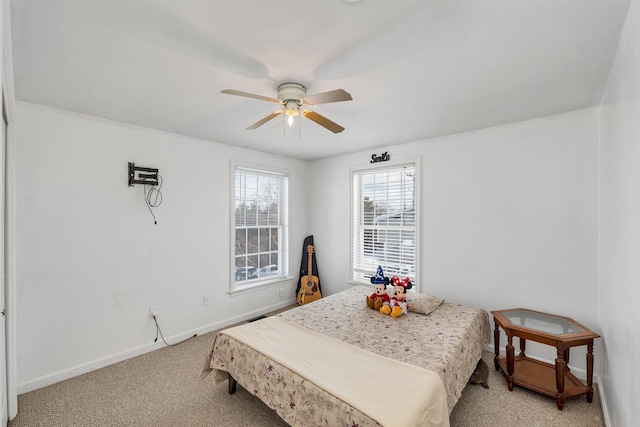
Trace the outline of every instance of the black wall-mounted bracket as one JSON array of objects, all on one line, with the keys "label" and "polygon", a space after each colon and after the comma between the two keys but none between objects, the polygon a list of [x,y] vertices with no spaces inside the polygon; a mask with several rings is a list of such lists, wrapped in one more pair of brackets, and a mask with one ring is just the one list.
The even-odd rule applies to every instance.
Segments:
[{"label": "black wall-mounted bracket", "polygon": [[[129,161],[128,166],[128,186],[132,186],[135,184],[158,185],[158,169],[156,168],[141,167],[135,166],[135,163]],[[139,173],[144,172],[146,173]]]}]

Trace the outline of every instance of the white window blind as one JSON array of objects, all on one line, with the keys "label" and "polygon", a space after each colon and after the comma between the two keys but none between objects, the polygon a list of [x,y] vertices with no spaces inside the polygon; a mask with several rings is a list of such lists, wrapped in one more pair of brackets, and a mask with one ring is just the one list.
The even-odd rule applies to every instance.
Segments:
[{"label": "white window blind", "polygon": [[284,215],[286,209],[284,196],[287,183],[286,176],[265,171],[236,168],[235,172],[233,217],[235,234],[233,254],[234,264],[234,280],[232,280],[232,290],[242,288],[252,287],[277,278],[286,276],[286,247]]},{"label": "white window blind", "polygon": [[416,165],[412,163],[398,166],[353,172],[352,253],[352,278],[355,282],[370,283],[370,277],[374,275],[378,266],[382,266],[386,276],[397,275],[402,278],[407,277],[415,284],[416,276]]}]

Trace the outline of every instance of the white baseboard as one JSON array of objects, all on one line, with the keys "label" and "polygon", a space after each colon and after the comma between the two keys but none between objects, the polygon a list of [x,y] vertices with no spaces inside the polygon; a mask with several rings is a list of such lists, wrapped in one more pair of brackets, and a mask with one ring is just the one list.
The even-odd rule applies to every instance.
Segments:
[{"label": "white baseboard", "polygon": [[[151,344],[147,344],[122,352],[98,359],[66,369],[39,377],[19,384],[17,388],[19,394],[23,394],[80,375],[147,353],[161,348],[165,346],[163,342],[156,342]],[[191,337],[195,334],[200,335],[210,332],[244,321],[257,317],[266,313],[280,309],[296,303],[296,299],[290,299],[273,305],[249,312],[189,331],[184,332],[167,338],[168,342],[178,342]],[[4,411],[6,417],[6,406]]]},{"label": "white baseboard", "polygon": [[2,405],[2,409],[0,415],[0,421],[2,426],[7,426],[8,424],[8,414],[7,399],[3,399]]},{"label": "white baseboard", "polygon": [[610,427],[611,425],[605,395],[603,388],[603,383],[600,379],[598,374],[594,374],[594,382],[596,382],[595,378],[597,378],[598,388],[599,394],[603,415],[605,427]]}]

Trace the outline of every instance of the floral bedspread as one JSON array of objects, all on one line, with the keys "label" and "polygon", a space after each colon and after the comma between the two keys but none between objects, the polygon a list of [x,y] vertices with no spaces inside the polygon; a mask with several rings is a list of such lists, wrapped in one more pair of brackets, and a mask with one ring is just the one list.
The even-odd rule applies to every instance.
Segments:
[{"label": "floral bedspread", "polygon": [[[429,315],[410,312],[398,318],[392,318],[366,307],[365,297],[371,294],[371,287],[357,286],[342,292],[282,313],[277,316],[307,328],[384,356],[416,365],[437,372],[445,387],[449,412],[453,409],[477,364],[483,349],[490,340],[489,314],[481,309],[446,302]],[[227,380],[229,372],[247,390],[253,393],[279,414],[288,424],[296,426],[370,426],[378,423],[274,361],[224,335],[217,336],[207,363],[209,369],[213,370],[216,382]],[[389,381],[390,390],[402,390],[402,385],[393,384],[393,372],[371,372],[380,377],[380,381]],[[388,397],[381,396],[381,403],[388,402]]]}]

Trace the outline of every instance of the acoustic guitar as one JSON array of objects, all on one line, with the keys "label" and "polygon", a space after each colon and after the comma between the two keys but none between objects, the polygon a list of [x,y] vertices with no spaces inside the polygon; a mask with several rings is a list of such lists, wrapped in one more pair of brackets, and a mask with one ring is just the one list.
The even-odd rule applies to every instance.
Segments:
[{"label": "acoustic guitar", "polygon": [[308,263],[308,275],[301,277],[301,286],[297,296],[297,301],[300,306],[317,300],[323,297],[322,296],[319,287],[319,280],[317,276],[313,275],[312,270],[312,255],[314,251],[313,245],[307,245]]}]

